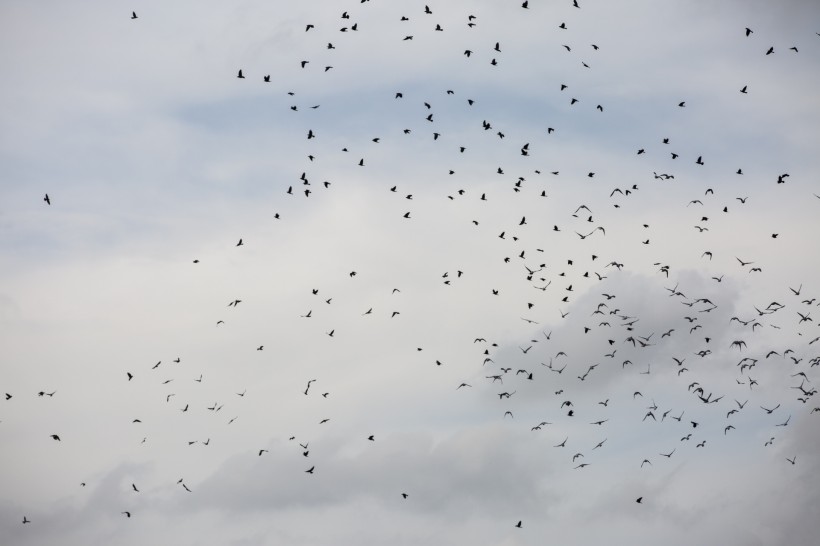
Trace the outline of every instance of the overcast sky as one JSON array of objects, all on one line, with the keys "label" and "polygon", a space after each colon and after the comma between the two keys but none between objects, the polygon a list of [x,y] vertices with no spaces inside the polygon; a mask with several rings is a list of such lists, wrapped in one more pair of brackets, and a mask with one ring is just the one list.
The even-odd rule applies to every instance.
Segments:
[{"label": "overcast sky", "polygon": [[0,535],[7,544],[351,545],[482,544],[817,544],[820,454],[820,308],[820,155],[820,6],[816,2],[599,0],[522,1],[190,1],[91,2],[2,2],[0,10],[0,374]]}]

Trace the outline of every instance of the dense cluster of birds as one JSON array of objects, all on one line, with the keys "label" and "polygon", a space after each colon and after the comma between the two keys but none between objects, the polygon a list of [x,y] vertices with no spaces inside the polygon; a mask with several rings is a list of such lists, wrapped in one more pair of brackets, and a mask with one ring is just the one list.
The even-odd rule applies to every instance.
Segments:
[{"label": "dense cluster of birds", "polygon": [[[799,414],[820,414],[814,368],[820,366],[820,334],[813,314],[820,305],[820,294],[810,292],[810,280],[780,290],[775,300],[731,305],[719,288],[726,278],[765,274],[767,264],[747,255],[720,256],[704,245],[701,255],[691,257],[706,265],[716,263],[709,287],[685,285],[671,264],[652,262],[651,268],[668,296],[658,305],[679,310],[657,324],[629,308],[624,294],[611,292],[606,282],[649,264],[626,264],[618,258],[620,244],[654,245],[651,223],[642,223],[642,236],[628,243],[616,238],[622,219],[614,215],[648,184],[676,184],[709,162],[709,150],[690,155],[675,151],[675,138],[660,133],[655,140],[636,149],[633,155],[650,158],[670,172],[656,172],[647,163],[639,167],[642,177],[612,187],[590,186],[588,203],[558,203],[557,222],[545,233],[536,231],[527,215],[491,228],[496,242],[486,258],[508,266],[515,283],[524,285],[530,297],[507,304],[520,310],[521,343],[516,350],[481,333],[453,342],[472,364],[473,372],[452,388],[459,393],[480,389],[505,426],[525,427],[533,434],[550,435],[551,426],[563,432],[550,436],[550,449],[565,450],[566,471],[587,472],[607,452],[608,424],[624,417],[611,413],[616,406],[638,425],[663,427],[666,448],[637,457],[633,470],[640,473],[743,432],[737,416],[748,413],[769,432],[761,450],[773,445]],[[560,139],[561,127],[544,126],[541,142],[519,140],[514,167],[499,165],[486,175],[498,177],[497,194],[476,190],[455,174],[469,159],[469,145],[456,146],[438,198],[454,207],[465,200],[490,205],[497,195],[508,191],[532,200],[551,199],[544,178],[554,187],[597,177],[592,169],[565,183],[559,170],[519,169],[522,161],[535,161],[547,139]],[[455,110],[469,117],[470,137],[516,140],[516,127],[505,127],[478,114],[478,99],[461,97],[461,90],[443,88],[439,96],[419,97],[402,89],[390,92],[394,103],[413,101],[415,106],[396,117],[407,126],[393,134],[373,134],[368,147],[417,137],[450,146],[438,119]],[[258,395],[251,386],[204,407],[195,407],[183,399],[185,389],[207,383],[208,377],[185,368],[179,357],[122,370],[122,382],[157,384],[167,403],[181,413],[224,415],[223,426],[236,426],[244,399]],[[288,222],[288,199],[314,199],[316,192],[344,191],[329,178],[313,173],[320,159],[321,124],[315,115],[307,120],[317,124],[296,137],[305,140],[304,164],[294,168],[302,175],[282,187],[281,209],[273,215],[273,222]],[[728,195],[719,188],[704,188],[677,208],[691,220],[682,236],[693,239],[727,227],[727,220],[715,228],[713,218],[755,202],[757,188],[751,184],[746,195]],[[322,34],[315,58],[293,59],[302,70],[345,70],[342,63],[333,64],[333,51],[345,49],[348,34],[370,31],[355,19],[370,6],[362,5],[340,13],[338,29],[300,22],[299,34]],[[296,431],[286,439],[307,480],[321,480],[322,458],[309,443],[333,420],[330,414],[309,431]],[[397,222],[423,222],[423,207],[417,206],[420,189],[387,183],[373,190],[394,196]],[[400,320],[402,298],[413,297],[400,285],[384,296],[390,307],[349,308],[348,320]],[[579,95],[570,72],[548,95],[551,100],[606,115],[607,106]],[[449,30],[435,20],[435,5],[400,17],[406,31],[394,39],[411,42],[420,32]],[[578,70],[594,70],[594,57],[605,45],[572,43],[572,19],[554,29],[566,35],[565,54],[578,56]],[[503,43],[495,42],[448,53],[462,56],[465,63],[486,63],[488,71],[505,62]],[[539,423],[521,423],[515,402],[525,392],[538,392],[553,408]],[[304,312],[293,320],[316,321],[326,307],[335,304],[334,297],[320,285],[304,295]],[[595,389],[596,376],[603,372],[634,380],[635,387],[627,398],[613,398]],[[761,44],[752,28],[736,28],[737,39],[761,50],[761,58],[779,53],[798,54],[797,46]],[[674,402],[656,398],[640,377],[668,373],[670,387],[683,395]],[[554,332],[571,313],[586,344],[584,350],[564,343]],[[232,314],[243,312],[243,299],[234,297],[214,312],[213,328],[229,329]],[[318,376],[292,387],[319,403],[334,396]],[[245,86],[276,84],[272,74],[252,72],[240,66],[228,77]],[[762,399],[757,393],[773,369],[789,386],[780,399]],[[321,104],[302,103],[297,93],[288,90],[284,107],[298,117],[321,108]],[[351,167],[368,168],[368,151],[353,139],[342,151],[352,156]],[[438,280],[449,289],[481,272],[450,268]],[[574,440],[573,427],[592,427],[601,439],[588,445]],[[773,347],[758,343],[759,335],[774,329],[792,343]],[[706,372],[717,367],[732,370],[736,384],[727,386]],[[317,330],[333,340],[346,336],[344,322]],[[224,252],[241,252],[258,242],[237,233],[235,245]],[[768,183],[788,191],[789,172],[774,172]],[[138,508],[126,505],[110,507],[124,518],[139,518]],[[462,24],[469,29],[491,22],[466,12]],[[469,220],[478,238],[485,237],[487,221],[480,217]],[[550,250],[559,239],[573,249],[570,255],[557,256]],[[271,451],[261,444],[245,447],[249,456],[264,457]],[[487,285],[485,296],[504,298],[504,284]],[[394,494],[411,503],[415,494],[410,483]],[[60,207],[60,196],[53,191],[42,198],[47,206]],[[511,8],[534,14],[543,7],[524,2]],[[183,494],[196,494],[196,484],[176,481]],[[49,438],[63,444],[73,440],[55,429]],[[685,99],[669,104],[669,110],[693,108]],[[359,438],[365,444],[379,441],[379,430]],[[184,440],[189,445],[210,445],[210,437]],[[58,401],[61,391],[31,393]],[[6,404],[30,393],[6,392]],[[784,458],[783,464],[799,465],[800,453]],[[207,261],[191,256],[192,267],[208,268]],[[653,501],[643,494],[628,501],[644,505]],[[446,366],[446,358],[432,356],[430,366]],[[597,350],[592,362],[572,356]],[[746,176],[742,164],[725,176]],[[750,84],[735,90],[742,95],[755,93]],[[584,16],[583,2],[566,0]],[[609,211],[595,210],[591,202],[606,203]],[[352,283],[361,271],[353,269],[346,274]],[[509,522],[514,528],[526,528],[525,521]],[[27,516],[21,515],[22,524],[38,524]],[[598,294],[577,302],[576,294]],[[141,493],[137,483],[130,484],[134,495]],[[172,366],[171,377],[158,375]],[[414,350],[428,358],[421,344]],[[730,335],[730,343],[715,344]],[[254,350],[266,350],[262,342]]]}]

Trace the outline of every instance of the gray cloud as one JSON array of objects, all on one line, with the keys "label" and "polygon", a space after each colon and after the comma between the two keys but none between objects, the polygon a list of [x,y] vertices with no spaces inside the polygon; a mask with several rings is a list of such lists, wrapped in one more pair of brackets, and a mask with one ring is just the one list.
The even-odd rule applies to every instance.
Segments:
[{"label": "gray cloud", "polygon": [[10,83],[2,88],[0,224],[0,531],[14,544],[319,544],[539,543],[737,544],[814,544],[818,434],[816,430],[817,287],[820,258],[810,245],[817,228],[817,70],[816,6],[813,2],[662,5],[645,1],[511,5],[494,2],[407,4],[315,1],[296,5],[144,2],[135,10],[105,4],[5,6],[0,40],[0,66]]}]

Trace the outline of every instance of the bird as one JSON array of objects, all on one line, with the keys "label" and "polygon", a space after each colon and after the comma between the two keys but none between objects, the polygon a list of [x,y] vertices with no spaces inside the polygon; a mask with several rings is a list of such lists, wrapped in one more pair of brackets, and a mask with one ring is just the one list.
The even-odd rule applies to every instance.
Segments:
[{"label": "bird", "polygon": [[132,21],[133,19],[137,19],[138,18],[137,14],[133,11],[132,12],[131,17]]},{"label": "bird", "polygon": [[51,201],[48,194],[46,193],[44,198],[43,200],[49,205],[51,205]]}]

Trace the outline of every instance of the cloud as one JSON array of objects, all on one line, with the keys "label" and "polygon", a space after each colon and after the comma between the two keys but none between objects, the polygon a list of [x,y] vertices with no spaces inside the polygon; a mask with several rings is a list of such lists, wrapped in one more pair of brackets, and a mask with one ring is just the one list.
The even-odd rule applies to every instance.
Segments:
[{"label": "cloud", "polygon": [[0,199],[0,396],[0,436],[0,521],[14,543],[320,544],[539,543],[545,537],[565,543],[809,543],[817,531],[814,517],[817,434],[813,434],[817,322],[811,316],[820,261],[811,244],[816,223],[817,55],[814,3],[663,5],[647,1],[506,5],[487,1],[422,5],[317,1],[295,5],[143,2],[136,13],[103,3],[5,7],[0,64],[11,85],[3,86]]}]

